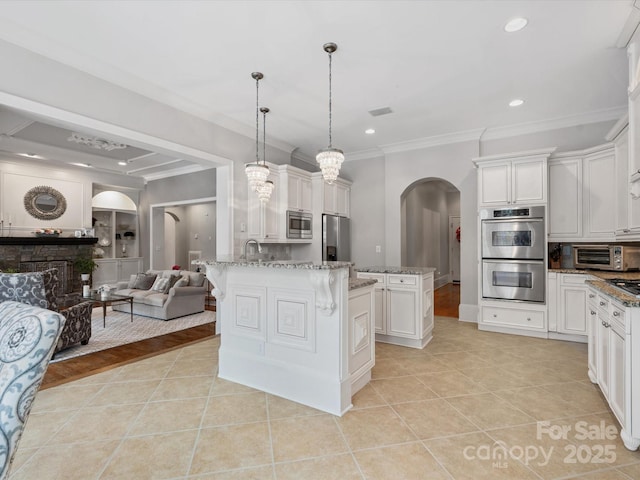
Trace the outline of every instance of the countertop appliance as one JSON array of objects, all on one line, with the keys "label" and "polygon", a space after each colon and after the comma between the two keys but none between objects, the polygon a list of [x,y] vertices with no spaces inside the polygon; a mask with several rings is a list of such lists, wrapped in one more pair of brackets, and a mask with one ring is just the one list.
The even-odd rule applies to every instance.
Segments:
[{"label": "countertop appliance", "polygon": [[545,267],[544,262],[546,246],[545,223],[545,206],[540,206],[529,207],[484,209],[480,211],[481,225],[482,287],[482,296],[487,299],[510,300],[541,303],[545,301]]},{"label": "countertop appliance", "polygon": [[334,215],[323,214],[322,221],[323,230],[322,237],[322,261],[350,261],[350,228],[349,219],[345,217]]},{"label": "countertop appliance", "polygon": [[573,258],[575,268],[592,269],[614,271],[621,271],[640,270],[640,247],[623,245],[573,245]]},{"label": "countertop appliance", "polygon": [[286,214],[287,222],[287,238],[294,239],[313,239],[312,228],[313,221],[312,214],[298,211],[289,210]]},{"label": "countertop appliance", "polygon": [[612,285],[640,299],[640,279],[633,280],[627,279],[619,279],[607,279],[606,281]]}]

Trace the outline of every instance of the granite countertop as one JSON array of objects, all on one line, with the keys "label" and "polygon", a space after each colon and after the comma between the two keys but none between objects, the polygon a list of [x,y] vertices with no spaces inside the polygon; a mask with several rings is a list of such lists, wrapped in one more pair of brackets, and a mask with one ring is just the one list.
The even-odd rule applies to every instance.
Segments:
[{"label": "granite countertop", "polygon": [[[596,280],[588,280],[586,283],[595,289],[613,298],[627,307],[640,307],[640,299],[608,283],[603,279]],[[620,277],[611,277],[615,279]]]},{"label": "granite countertop", "polygon": [[330,270],[351,267],[352,262],[326,262],[316,263],[303,261],[281,260],[261,260],[249,261],[242,259],[221,259],[219,258],[215,260],[209,259],[204,259],[194,260],[191,264],[200,265],[211,265],[241,267],[248,267],[269,268],[295,270]]},{"label": "granite countertop", "polygon": [[355,268],[355,271],[359,272],[368,273],[376,273],[399,274],[421,275],[435,272],[437,268],[431,267],[420,267],[398,266],[372,266],[368,267],[363,267]]},{"label": "granite countertop", "polygon": [[372,279],[365,279],[349,278],[349,285],[348,289],[353,290],[376,284],[378,280]]},{"label": "granite countertop", "polygon": [[593,278],[585,282],[595,289],[613,298],[628,307],[640,307],[640,299],[606,282],[609,279],[619,278],[629,280],[640,279],[640,272],[616,272],[593,270],[571,269],[549,269],[549,272],[575,274],[580,274],[589,275]]}]

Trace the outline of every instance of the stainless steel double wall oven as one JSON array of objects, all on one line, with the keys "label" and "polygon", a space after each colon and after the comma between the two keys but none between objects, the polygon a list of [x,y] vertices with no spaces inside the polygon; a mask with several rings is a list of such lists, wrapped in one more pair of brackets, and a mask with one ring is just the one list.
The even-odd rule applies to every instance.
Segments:
[{"label": "stainless steel double wall oven", "polygon": [[480,210],[481,228],[482,288],[483,298],[490,299],[513,300],[532,302],[545,302],[545,267],[544,262],[546,245],[545,222],[545,207],[541,206],[528,207],[488,209]]}]

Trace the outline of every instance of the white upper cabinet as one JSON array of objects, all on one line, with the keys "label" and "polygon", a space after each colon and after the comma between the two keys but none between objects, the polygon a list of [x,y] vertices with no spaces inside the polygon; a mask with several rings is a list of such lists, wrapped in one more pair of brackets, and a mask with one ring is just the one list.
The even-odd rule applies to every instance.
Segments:
[{"label": "white upper cabinet", "polygon": [[567,159],[549,160],[548,168],[549,174],[549,227],[550,237],[559,238],[578,238],[582,236],[582,158],[571,158]]},{"label": "white upper cabinet", "polygon": [[523,152],[497,155],[475,158],[474,162],[478,169],[478,206],[530,205],[547,203],[547,160],[554,148]]},{"label": "white upper cabinet", "polygon": [[338,178],[333,184],[329,184],[324,181],[321,174],[315,173],[313,176],[313,189],[319,189],[322,208],[322,213],[350,217],[350,190],[351,182]]},{"label": "white upper cabinet", "polygon": [[584,159],[584,187],[585,213],[585,236],[590,238],[613,239],[615,232],[615,211],[616,191],[615,168],[615,158],[613,146],[611,144],[602,151],[586,155]]},{"label": "white upper cabinet", "polygon": [[286,177],[287,185],[287,210],[292,210],[304,212],[312,212],[312,187],[310,174],[301,174],[292,172],[290,169],[285,169],[282,174],[282,182]]},{"label": "white upper cabinet", "polygon": [[616,172],[616,158],[613,144],[605,144],[586,150],[569,152],[553,155],[549,162],[549,240],[576,241],[610,241],[615,239],[617,202],[618,190]]}]

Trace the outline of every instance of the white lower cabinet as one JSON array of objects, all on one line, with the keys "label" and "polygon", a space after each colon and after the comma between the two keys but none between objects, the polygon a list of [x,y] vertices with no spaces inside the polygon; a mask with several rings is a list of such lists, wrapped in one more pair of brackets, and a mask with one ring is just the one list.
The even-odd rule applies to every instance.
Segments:
[{"label": "white lower cabinet", "polygon": [[478,330],[508,333],[547,338],[548,333],[547,320],[546,316],[547,308],[546,304],[487,300],[481,300],[479,305]]},{"label": "white lower cabinet", "polygon": [[590,380],[598,385],[621,426],[620,436],[626,448],[636,450],[640,445],[640,371],[640,327],[640,307],[627,307],[606,294],[599,291],[594,287],[589,287],[588,306],[588,372]]},{"label": "white lower cabinet", "polygon": [[431,340],[434,322],[433,309],[433,273],[421,275],[417,274],[395,274],[358,272],[358,278],[371,278],[377,281],[374,290],[376,340],[382,342],[417,348],[422,348]]},{"label": "white lower cabinet", "polygon": [[98,266],[93,272],[92,277],[93,288],[97,288],[105,284],[112,284],[121,281],[129,280],[131,275],[139,273],[143,271],[143,258],[139,257],[133,258],[107,259],[95,259]]},{"label": "white lower cabinet", "polygon": [[592,277],[585,274],[573,274],[549,272],[548,277],[548,298],[549,338],[582,342],[587,343],[589,311],[588,302],[588,288],[585,282]]}]

